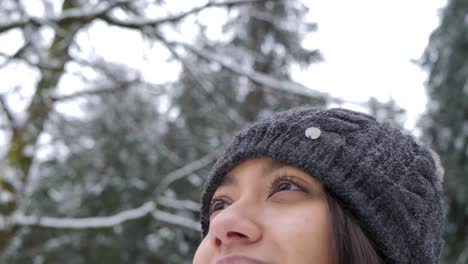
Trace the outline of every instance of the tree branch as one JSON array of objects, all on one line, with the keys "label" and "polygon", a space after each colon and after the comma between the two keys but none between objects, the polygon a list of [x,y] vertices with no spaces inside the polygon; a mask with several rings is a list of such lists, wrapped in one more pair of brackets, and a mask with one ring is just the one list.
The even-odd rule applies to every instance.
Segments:
[{"label": "tree branch", "polygon": [[119,20],[113,17],[107,13],[99,17],[111,25],[135,29],[140,29],[144,27],[155,27],[165,23],[173,23],[179,21],[188,16],[199,12],[207,8],[214,7],[229,7],[248,4],[265,1],[266,0],[229,0],[231,1],[216,2],[210,1],[203,5],[181,13],[179,14],[163,18],[151,20],[147,19],[143,19],[135,21],[127,21]]},{"label": "tree branch", "polygon": [[151,201],[145,203],[139,207],[132,209],[126,210],[112,216],[80,218],[64,218],[28,216],[20,214],[14,214],[12,217],[12,224],[20,226],[34,226],[58,229],[88,229],[111,228],[132,220],[140,219],[150,214],[156,219],[167,224],[177,225],[197,231],[199,231],[198,223],[188,218],[182,216],[156,210],[156,205]]},{"label": "tree branch", "polygon": [[91,228],[107,228],[115,226],[131,220],[140,219],[156,209],[155,203],[150,201],[145,203],[139,207],[132,209],[123,211],[117,214],[111,216],[82,218],[62,218],[34,216],[28,216],[20,214],[14,214],[12,217],[13,224],[25,226],[36,226],[52,228],[84,229]]},{"label": "tree branch", "polygon": [[155,211],[151,213],[153,214],[152,215],[155,219],[169,224],[176,225],[199,232],[201,231],[200,225],[198,222],[194,221],[191,219],[161,211]]},{"label": "tree branch", "polygon": [[36,62],[38,63],[33,62],[26,57],[25,53],[27,53],[27,50],[31,48],[31,46],[32,46],[30,42],[27,42],[22,46],[12,55],[2,52],[0,52],[0,56],[4,58],[5,60],[1,65],[0,63],[0,68],[2,68],[9,64],[11,61],[18,60],[23,62],[31,66],[32,67],[37,67],[38,69],[45,70],[59,71],[62,70],[62,65],[53,60],[51,60],[44,62]]},{"label": "tree branch", "polygon": [[153,197],[158,197],[164,193],[167,189],[173,182],[190,175],[192,173],[206,166],[215,160],[215,157],[220,153],[220,148],[196,161],[192,162],[185,166],[170,173],[162,179],[153,193]]},{"label": "tree branch", "polygon": [[263,12],[260,11],[255,9],[250,9],[252,10],[248,10],[247,15],[248,15],[254,18],[268,23],[280,30],[287,32],[291,32],[298,29],[293,29],[286,26],[287,24],[284,23],[284,21],[280,21],[275,17],[273,13]]},{"label": "tree branch", "polygon": [[34,20],[30,19],[22,19],[18,21],[14,21],[6,24],[0,25],[0,33],[2,33],[16,28],[23,27],[28,24],[32,24]]},{"label": "tree branch", "polygon": [[[155,34],[154,36],[167,48],[176,59],[180,61],[185,70],[189,73],[196,83],[200,86],[211,101],[218,105],[218,107],[223,108],[227,103],[225,97],[219,96],[215,96],[213,93],[215,89],[214,85],[210,82],[202,77],[198,70],[196,66],[191,63],[186,59],[182,56],[179,55],[174,46],[161,35]],[[238,112],[228,109],[227,112],[222,113],[229,118],[234,122],[241,125],[244,121]]]},{"label": "tree branch", "polygon": [[114,88],[104,88],[89,90],[81,91],[73,93],[68,95],[58,96],[51,96],[51,99],[53,102],[70,100],[74,99],[78,97],[93,95],[98,95],[108,93],[125,91],[130,87],[127,85],[122,85],[122,86]]},{"label": "tree branch", "polygon": [[125,5],[131,2],[130,0],[122,0],[110,3],[100,4],[93,6],[88,6],[66,10],[58,16],[52,16],[43,18],[31,17],[24,18],[4,24],[0,24],[0,33],[2,33],[17,28],[22,28],[28,25],[40,26],[45,25],[51,25],[68,22],[77,21],[84,23],[88,23],[98,18],[103,20],[110,24],[122,27],[137,29],[140,29],[144,27],[152,27],[167,23],[177,22],[190,15],[201,11],[210,7],[221,7],[225,6],[229,7],[257,2],[266,0],[232,0],[220,2],[214,2],[210,1],[203,5],[177,15],[174,15],[163,18],[150,20],[151,19],[143,19],[135,21],[123,21],[111,16],[110,11],[117,7]]},{"label": "tree branch", "polygon": [[[200,230],[198,223],[185,217],[164,212],[157,210],[157,204],[153,201],[147,201],[139,207],[122,211],[116,214],[110,216],[79,218],[60,218],[45,216],[29,216],[19,213],[14,213],[9,221],[11,225],[26,226],[36,226],[49,228],[66,229],[81,229],[104,228],[110,228],[132,220],[140,219],[150,214],[157,220],[170,224],[176,225],[198,231]],[[217,150],[170,173],[166,175],[156,189],[153,196],[157,198],[175,181],[187,176],[196,171],[206,166],[213,161],[218,154],[219,150]],[[178,209],[186,209],[194,211],[198,211],[198,206],[193,201],[183,201],[162,197],[157,200],[168,207],[172,207]],[[0,221],[0,228],[2,226]]]},{"label": "tree branch", "polygon": [[55,24],[77,20],[83,22],[90,22],[96,18],[101,16],[113,9],[113,8],[127,4],[131,2],[130,0],[122,0],[118,1],[104,4],[100,4],[93,6],[88,6],[77,8],[68,9],[64,11],[58,16],[52,16],[43,18],[33,17],[26,17],[15,21],[0,25],[0,33],[1,33],[17,28],[22,28],[28,25],[32,25],[37,26]]},{"label": "tree branch", "polygon": [[171,198],[166,197],[162,197],[158,199],[158,204],[162,206],[171,208],[176,209],[193,211],[194,212],[198,212],[200,208],[198,203],[194,202],[190,200],[178,200]]},{"label": "tree branch", "polygon": [[5,101],[4,95],[0,95],[0,106],[5,114],[6,117],[8,121],[10,126],[13,128],[17,125],[14,117]]},{"label": "tree branch", "polygon": [[276,89],[282,91],[290,92],[294,93],[298,95],[305,96],[313,98],[325,98],[328,102],[331,99],[327,93],[319,92],[305,86],[301,84],[291,81],[286,81],[280,80],[263,73],[257,72],[251,69],[238,67],[240,66],[233,62],[230,58],[201,49],[194,47],[184,43],[178,42],[170,42],[184,47],[196,55],[208,61],[217,62],[224,68],[236,74],[249,78],[251,81],[269,88]]}]

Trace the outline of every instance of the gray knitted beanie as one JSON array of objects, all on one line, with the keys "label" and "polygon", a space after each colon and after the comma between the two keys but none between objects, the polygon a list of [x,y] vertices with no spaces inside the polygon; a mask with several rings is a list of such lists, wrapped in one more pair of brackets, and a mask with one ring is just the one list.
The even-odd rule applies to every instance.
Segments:
[{"label": "gray knitted beanie", "polygon": [[438,263],[443,242],[442,235],[444,230],[446,209],[443,198],[442,183],[443,170],[437,157],[431,150],[420,145],[412,138],[366,114],[340,108],[326,110],[312,107],[303,106],[275,114],[251,125],[238,133],[232,142],[221,155],[211,170],[201,198],[201,217],[202,235],[206,237],[209,227],[209,205],[214,193],[225,174],[241,161],[250,158],[266,156],[295,166],[316,177],[324,186],[327,192],[332,193],[357,219],[365,232],[383,256],[386,263],[396,263],[429,264]]}]

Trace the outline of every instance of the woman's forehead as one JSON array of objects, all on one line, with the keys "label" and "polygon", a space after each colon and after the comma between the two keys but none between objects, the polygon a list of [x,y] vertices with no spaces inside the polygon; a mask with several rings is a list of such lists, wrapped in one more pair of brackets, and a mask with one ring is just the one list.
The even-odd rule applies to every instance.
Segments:
[{"label": "woman's forehead", "polygon": [[288,166],[288,164],[281,161],[279,161],[269,157],[256,157],[258,158],[253,158],[241,161],[237,165],[233,167],[229,173],[234,174],[234,172],[246,167],[255,167],[260,170],[262,176],[270,173],[273,171],[278,169],[282,167]]}]

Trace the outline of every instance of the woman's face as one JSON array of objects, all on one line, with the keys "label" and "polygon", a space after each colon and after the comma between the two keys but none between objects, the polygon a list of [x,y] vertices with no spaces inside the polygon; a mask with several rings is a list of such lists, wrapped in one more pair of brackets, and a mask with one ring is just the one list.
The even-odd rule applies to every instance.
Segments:
[{"label": "woman's face", "polygon": [[[210,226],[208,234],[200,244],[194,256],[193,264],[226,264],[242,263],[246,264],[263,263],[326,264],[330,263],[329,214],[325,193],[321,184],[310,175],[296,167],[279,163],[267,157],[247,160],[239,164],[226,174],[224,181],[214,194],[210,208]],[[257,261],[247,261],[247,258]]]}]

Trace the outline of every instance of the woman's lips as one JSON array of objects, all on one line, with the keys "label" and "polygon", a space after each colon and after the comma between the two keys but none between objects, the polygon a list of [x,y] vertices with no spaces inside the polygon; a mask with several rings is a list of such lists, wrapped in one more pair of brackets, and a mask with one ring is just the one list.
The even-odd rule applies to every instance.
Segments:
[{"label": "woman's lips", "polygon": [[227,256],[220,259],[215,263],[217,264],[266,264],[266,262],[260,261],[249,257],[236,255],[231,255],[233,256]]}]

